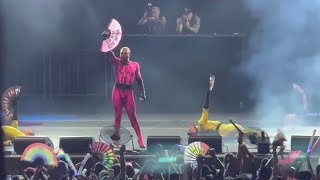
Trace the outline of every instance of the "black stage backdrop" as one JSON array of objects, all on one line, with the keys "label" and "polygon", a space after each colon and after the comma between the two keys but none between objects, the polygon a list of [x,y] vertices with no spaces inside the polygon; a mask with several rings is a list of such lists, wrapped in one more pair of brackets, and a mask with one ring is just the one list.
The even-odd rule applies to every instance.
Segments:
[{"label": "black stage backdrop", "polygon": [[[95,113],[112,111],[110,98],[112,82],[112,71],[99,50],[101,39],[100,35],[110,18],[116,18],[122,25],[125,36],[116,50],[117,55],[121,46],[129,46],[132,50],[132,59],[139,61],[145,82],[148,99],[144,104],[138,104],[138,112],[197,112],[201,110],[208,81],[208,73],[214,73],[217,79],[212,103],[213,109],[219,112],[232,112],[239,111],[240,102],[250,104],[248,97],[250,86],[249,81],[236,69],[243,59],[243,52],[246,36],[241,35],[248,33],[253,22],[249,17],[241,2],[201,0],[201,2],[193,0],[164,0],[158,3],[161,8],[161,13],[167,17],[167,34],[157,37],[145,35],[136,35],[142,32],[137,28],[136,23],[143,14],[146,4],[146,0],[99,0],[95,1],[77,0],[38,1],[34,0],[27,1],[19,0],[12,1],[4,0],[4,34],[5,60],[1,70],[4,74],[6,88],[18,84],[23,86],[22,96],[19,102],[21,112],[48,112],[63,113],[74,112]],[[190,7],[196,10],[201,17],[201,29],[199,36],[176,36],[174,32],[176,19],[183,7]]]}]

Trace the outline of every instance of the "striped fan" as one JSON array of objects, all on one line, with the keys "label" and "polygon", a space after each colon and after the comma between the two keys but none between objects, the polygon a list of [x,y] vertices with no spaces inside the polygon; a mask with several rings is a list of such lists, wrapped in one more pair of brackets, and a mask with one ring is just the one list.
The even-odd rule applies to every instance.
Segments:
[{"label": "striped fan", "polygon": [[186,147],[186,148],[184,152],[184,162],[187,163],[195,163],[198,155],[206,155],[206,154],[210,148],[208,145],[202,142],[194,142],[190,144]]},{"label": "striped fan", "polygon": [[96,142],[89,145],[92,154],[97,160],[97,161],[101,162],[107,169],[111,168],[114,162],[115,158],[115,156],[112,148],[110,145],[100,142]]},{"label": "striped fan", "polygon": [[16,116],[15,118],[17,112],[16,112],[17,107],[16,100],[20,93],[21,87],[22,86],[13,86],[9,88],[3,93],[3,95],[1,101],[2,108],[4,119],[10,121],[14,119],[15,121],[17,118]]}]

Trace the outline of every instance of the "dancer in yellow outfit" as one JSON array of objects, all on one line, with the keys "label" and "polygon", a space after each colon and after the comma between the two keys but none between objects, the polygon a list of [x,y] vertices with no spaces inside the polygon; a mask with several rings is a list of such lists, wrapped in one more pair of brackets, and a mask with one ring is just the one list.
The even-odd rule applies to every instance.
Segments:
[{"label": "dancer in yellow outfit", "polygon": [[3,140],[3,144],[6,145],[10,145],[11,140],[13,140],[16,138],[14,137],[21,136],[34,135],[32,131],[28,129],[19,130],[18,127],[18,122],[17,120],[13,120],[11,126],[6,125],[2,126],[2,130],[4,135]]},{"label": "dancer in yellow outfit", "polygon": [[17,106],[17,98],[19,95],[21,87],[19,86],[13,86],[6,90],[4,93],[1,101],[4,120],[11,121],[11,126],[9,125],[4,125],[2,126],[3,136],[4,134],[3,140],[3,144],[6,145],[10,145],[11,140],[18,136],[34,135],[35,134],[31,131],[33,130],[27,129],[19,130],[18,127]]},{"label": "dancer in yellow outfit", "polygon": [[[217,135],[225,136],[231,133],[238,133],[237,129],[230,123],[221,123],[220,121],[214,120],[208,120],[209,107],[209,103],[210,95],[213,89],[215,80],[215,76],[214,75],[210,75],[209,86],[209,88],[206,94],[205,104],[204,104],[201,116],[198,122],[198,126],[194,126],[189,129],[188,134],[190,136],[205,132],[214,130],[215,131]],[[236,124],[239,129],[241,130],[244,128],[240,125]]]}]

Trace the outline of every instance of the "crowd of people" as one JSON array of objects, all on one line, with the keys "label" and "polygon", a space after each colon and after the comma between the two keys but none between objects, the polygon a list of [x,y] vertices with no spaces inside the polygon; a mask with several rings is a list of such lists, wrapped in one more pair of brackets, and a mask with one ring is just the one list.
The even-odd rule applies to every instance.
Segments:
[{"label": "crowd of people", "polygon": [[[111,168],[106,168],[101,159],[95,159],[93,155],[86,163],[81,174],[75,176],[73,168],[68,165],[67,161],[61,160],[58,163],[58,167],[54,168],[45,166],[41,168],[29,167],[21,168],[21,172],[19,176],[12,176],[12,179],[32,179],[34,180],[39,179],[44,180],[51,179],[53,180],[68,179],[112,180],[117,179],[121,180],[130,179],[148,180],[152,179],[159,180],[163,180],[167,179],[174,180],[189,180],[230,179],[254,179],[258,180],[281,179],[287,179],[316,180],[320,179],[320,164],[314,170],[310,162],[310,153],[305,154],[295,158],[290,161],[284,161],[281,159],[289,158],[284,155],[284,147],[285,138],[279,138],[274,140],[272,144],[272,154],[271,158],[258,158],[250,152],[244,142],[244,133],[240,131],[237,136],[238,146],[238,152],[233,154],[231,153],[226,154],[223,158],[219,158],[216,153],[214,148],[209,149],[205,155],[198,155],[195,162],[179,162],[177,157],[167,161],[159,161],[160,157],[167,157],[167,151],[159,144],[152,158],[146,159],[140,164],[136,162],[125,159],[126,148],[123,144],[119,150],[119,156],[115,161]],[[301,170],[304,163],[307,163],[308,170]],[[172,152],[181,152],[180,148],[169,150]],[[81,162],[75,165],[77,172],[81,164]],[[174,153],[178,156],[179,153]]]}]

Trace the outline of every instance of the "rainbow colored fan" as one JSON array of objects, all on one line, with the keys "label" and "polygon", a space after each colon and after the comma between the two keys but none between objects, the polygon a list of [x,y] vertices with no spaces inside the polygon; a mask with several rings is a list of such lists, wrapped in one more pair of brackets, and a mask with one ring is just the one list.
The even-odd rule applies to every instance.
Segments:
[{"label": "rainbow colored fan", "polygon": [[208,145],[202,142],[193,142],[186,147],[184,151],[184,162],[187,163],[195,163],[198,155],[206,155],[206,154],[210,148]]},{"label": "rainbow colored fan", "polygon": [[3,95],[1,100],[2,110],[3,116],[5,120],[9,121],[13,120],[14,116],[16,112],[16,100],[19,95],[21,90],[21,86],[13,86],[9,88],[3,93]]},{"label": "rainbow colored fan", "polygon": [[24,151],[21,157],[21,161],[25,161],[32,162],[36,161],[38,159],[42,159],[44,164],[45,165],[57,167],[58,165],[58,163],[57,158],[55,153],[48,145],[41,143],[34,143],[30,145],[29,145]]},{"label": "rainbow colored fan", "polygon": [[94,158],[98,159],[96,160],[102,163],[102,165],[108,169],[111,168],[115,160],[115,156],[113,151],[112,146],[109,145],[101,142],[94,142],[96,143],[91,143],[89,146],[92,154]]}]

